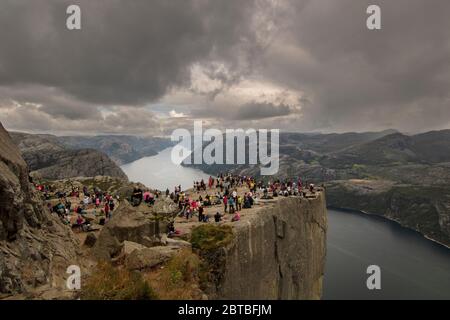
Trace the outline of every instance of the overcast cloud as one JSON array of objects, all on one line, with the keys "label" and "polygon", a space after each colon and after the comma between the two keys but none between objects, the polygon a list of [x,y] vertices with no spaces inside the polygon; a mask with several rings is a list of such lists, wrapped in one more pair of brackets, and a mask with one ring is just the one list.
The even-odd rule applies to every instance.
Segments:
[{"label": "overcast cloud", "polygon": [[[79,134],[92,133],[166,134],[176,127],[192,127],[193,119],[203,119],[206,125],[220,127],[278,128],[291,131],[360,131],[393,128],[410,132],[450,128],[450,2],[446,0],[375,0],[245,0],[107,0],[1,0],[0,6],[0,119],[7,129],[46,132]],[[70,31],[65,28],[66,9],[69,4],[79,4],[82,10],[82,31]],[[368,4],[379,4],[382,10],[382,30],[370,31],[365,28]]]}]

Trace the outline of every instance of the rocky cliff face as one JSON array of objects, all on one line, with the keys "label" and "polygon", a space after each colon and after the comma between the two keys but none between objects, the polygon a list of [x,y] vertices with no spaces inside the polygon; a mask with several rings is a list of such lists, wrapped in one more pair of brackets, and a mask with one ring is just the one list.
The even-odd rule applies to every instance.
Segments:
[{"label": "rocky cliff face", "polygon": [[397,184],[393,181],[381,180],[349,180],[347,181],[332,181],[327,183],[328,204],[333,207],[361,211],[372,214],[380,215],[397,222],[404,226],[415,230],[430,238],[440,242],[450,247],[450,189],[448,186],[438,185],[431,186],[421,185]]},{"label": "rocky cliff face", "polygon": [[125,173],[104,153],[91,149],[79,149],[73,150],[67,149],[63,144],[58,141],[57,137],[49,135],[36,135],[21,133],[12,133],[12,137],[14,141],[18,146],[26,162],[35,175],[47,179],[62,179],[76,177],[84,177],[105,176],[116,177],[127,181]]},{"label": "rocky cliff face", "polygon": [[317,199],[282,198],[259,210],[249,219],[235,224],[235,237],[232,243],[217,254],[222,256],[221,260],[223,264],[222,273],[217,276],[219,280],[215,288],[210,289],[209,296],[221,299],[320,299],[322,294],[322,281],[324,273],[326,254],[326,242],[327,220],[325,194],[320,194]]},{"label": "rocky cliff face", "polygon": [[40,199],[29,182],[28,168],[19,151],[2,125],[0,123],[0,295],[26,292],[30,288],[46,284],[56,286],[61,285],[67,266],[76,262],[76,243],[70,230],[55,217],[51,215],[43,205]]}]

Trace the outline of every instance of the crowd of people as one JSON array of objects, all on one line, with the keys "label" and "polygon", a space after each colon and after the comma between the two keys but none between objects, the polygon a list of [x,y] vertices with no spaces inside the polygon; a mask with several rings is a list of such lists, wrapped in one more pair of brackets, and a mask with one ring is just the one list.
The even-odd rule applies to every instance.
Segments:
[{"label": "crowd of people", "polygon": [[[197,216],[199,222],[209,222],[213,217],[215,222],[220,222],[227,213],[233,215],[230,221],[239,221],[241,218],[241,211],[245,209],[250,209],[262,199],[271,199],[282,196],[286,197],[291,196],[297,196],[306,197],[307,191],[303,187],[302,180],[299,178],[296,182],[292,180],[278,180],[271,182],[258,181],[252,177],[240,175],[220,174],[214,179],[211,175],[206,183],[203,179],[199,181],[194,181],[192,190],[183,191],[180,185],[176,186],[172,192],[168,189],[165,191],[166,196],[171,198],[177,204],[180,211],[178,216],[183,217],[187,220]],[[223,206],[223,212],[217,211],[215,215],[211,217],[205,213],[205,208]],[[310,193],[315,193],[315,187],[311,183],[308,187]]]},{"label": "crowd of people", "polygon": [[[208,222],[212,220],[218,223],[224,220],[225,215],[229,214],[232,222],[241,221],[241,211],[250,209],[261,200],[266,200],[278,197],[285,197],[294,196],[307,197],[307,193],[314,194],[317,190],[313,184],[305,183],[306,189],[300,177],[296,181],[292,179],[269,181],[260,180],[244,175],[220,174],[216,177],[211,176],[206,180],[194,181],[192,189],[184,191],[180,185],[176,186],[172,192],[167,188],[164,195],[173,200],[178,206],[179,211],[178,216],[187,220],[197,217],[199,222]],[[36,189],[42,193],[48,204],[50,210],[56,214],[67,224],[71,224],[73,228],[86,231],[91,230],[90,220],[85,217],[89,212],[100,217],[100,225],[111,219],[116,203],[120,200],[118,196],[114,197],[110,194],[97,188],[90,190],[85,186],[81,190],[74,186],[69,194],[62,191],[53,191],[50,187],[36,184]],[[163,196],[162,192],[156,190],[152,191],[135,187],[129,199],[132,206],[139,206],[143,203],[151,207],[159,197]],[[210,216],[207,212],[206,208],[214,208],[215,214]],[[70,199],[77,202],[73,204]],[[54,199],[58,199],[55,205]]]},{"label": "crowd of people", "polygon": [[54,190],[51,186],[39,184],[35,184],[35,188],[42,194],[47,203],[48,209],[55,214],[66,224],[70,224],[73,229],[84,231],[92,231],[91,219],[86,216],[90,213],[96,216],[100,216],[99,223],[101,225],[105,224],[111,218],[117,202],[119,200],[118,196],[114,197],[110,194],[95,187],[90,191],[85,185],[81,191],[79,187],[72,187],[71,193],[59,190]]}]

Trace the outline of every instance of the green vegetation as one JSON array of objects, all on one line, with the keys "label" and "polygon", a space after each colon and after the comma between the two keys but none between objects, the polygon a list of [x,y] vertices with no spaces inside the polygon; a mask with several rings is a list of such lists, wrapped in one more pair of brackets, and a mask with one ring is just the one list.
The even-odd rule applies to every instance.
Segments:
[{"label": "green vegetation", "polygon": [[176,255],[162,268],[153,273],[148,274],[147,277],[160,298],[165,300],[192,299],[198,299],[200,292],[198,283],[200,274],[201,262],[200,258],[189,249],[183,249]]},{"label": "green vegetation", "polygon": [[149,286],[148,282],[144,280],[141,274],[137,272],[132,272],[126,269],[118,267],[114,267],[110,264],[106,262],[100,262],[96,267],[91,275],[82,284],[81,299],[86,300],[150,300],[158,298],[151,287]]},{"label": "green vegetation", "polygon": [[355,170],[362,170],[366,169],[366,166],[361,164],[353,164],[352,169]]},{"label": "green vegetation", "polygon": [[167,277],[167,283],[170,283],[171,285],[178,286],[183,283],[188,283],[197,278],[199,269],[200,261],[199,257],[188,250],[184,250],[170,260],[166,267]]},{"label": "green vegetation", "polygon": [[123,185],[123,181],[113,178],[102,177],[100,178],[93,178],[85,179],[82,183],[87,186],[91,188],[97,188],[103,191],[115,192],[117,190]]},{"label": "green vegetation", "polygon": [[193,229],[191,235],[190,240],[193,250],[196,250],[201,258],[199,277],[200,288],[204,290],[212,285],[218,286],[221,278],[225,271],[225,259],[226,255],[225,250],[221,250],[231,243],[234,237],[232,227],[228,225],[210,225],[208,224],[199,226]]},{"label": "green vegetation", "polygon": [[193,248],[202,251],[210,251],[227,246],[231,242],[233,238],[233,234],[232,227],[228,225],[224,225],[220,226],[212,225],[206,224],[208,225],[202,225],[197,227],[192,230],[191,239],[190,239]]}]

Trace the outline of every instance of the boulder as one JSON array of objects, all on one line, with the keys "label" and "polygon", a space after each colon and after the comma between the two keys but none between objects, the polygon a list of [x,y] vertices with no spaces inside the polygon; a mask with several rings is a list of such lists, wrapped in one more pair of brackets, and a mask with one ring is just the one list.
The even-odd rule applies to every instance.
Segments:
[{"label": "boulder", "polygon": [[149,247],[156,246],[161,244],[161,235],[167,232],[167,222],[161,219],[156,219],[152,213],[152,209],[148,207],[142,206],[135,208],[130,205],[127,201],[122,201],[114,213],[113,217],[105,226],[102,230],[93,251],[95,256],[99,259],[110,259],[120,254],[123,241],[131,241]]},{"label": "boulder", "polygon": [[89,247],[93,247],[95,244],[97,240],[97,238],[94,233],[88,233],[84,242],[84,246],[85,245]]},{"label": "boulder", "polygon": [[156,200],[154,205],[153,206],[153,211],[156,216],[168,218],[175,218],[179,211],[177,204],[174,201],[167,197],[162,196]]},{"label": "boulder", "polygon": [[133,242],[129,241],[124,241],[122,245],[121,255],[127,256],[129,255],[136,250],[141,250],[147,248],[147,247],[138,243]]},{"label": "boulder", "polygon": [[192,247],[191,243],[186,241],[182,240],[167,238],[166,242],[167,246],[179,248],[190,248]]},{"label": "boulder", "polygon": [[154,267],[168,261],[172,257],[177,253],[178,249],[174,249],[169,247],[161,246],[146,248],[138,250],[134,250],[131,254],[126,257],[125,262],[126,267],[131,270],[141,270]]}]

